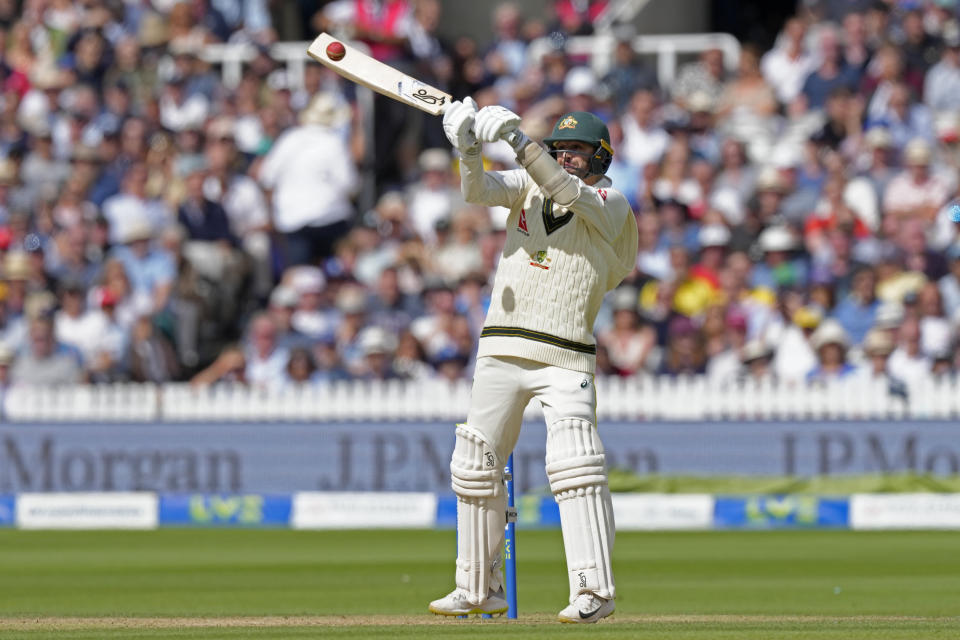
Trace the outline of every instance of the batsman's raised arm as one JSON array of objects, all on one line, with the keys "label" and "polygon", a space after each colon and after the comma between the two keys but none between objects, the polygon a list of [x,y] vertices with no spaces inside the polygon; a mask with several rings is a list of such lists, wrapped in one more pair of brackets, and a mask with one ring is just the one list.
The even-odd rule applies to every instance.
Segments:
[{"label": "batsman's raised arm", "polygon": [[524,179],[516,172],[484,172],[479,143],[474,128],[477,106],[473,98],[467,97],[462,102],[454,101],[444,110],[443,127],[448,139],[460,154],[460,163],[461,185],[463,196],[468,202],[493,206],[511,207],[516,200],[522,197],[524,186]]},{"label": "batsman's raised arm", "polygon": [[579,216],[601,233],[608,242],[613,242],[620,234],[631,211],[626,199],[619,192],[608,188],[611,182],[604,175],[612,159],[613,153],[607,128],[595,115],[584,112],[574,112],[564,115],[556,124],[551,135],[543,141],[549,146],[548,150],[528,137],[519,128],[520,116],[501,106],[488,106],[476,113],[474,127],[475,135],[480,142],[506,141],[514,149],[519,163],[542,191],[557,207],[556,215],[563,215],[570,211]]}]

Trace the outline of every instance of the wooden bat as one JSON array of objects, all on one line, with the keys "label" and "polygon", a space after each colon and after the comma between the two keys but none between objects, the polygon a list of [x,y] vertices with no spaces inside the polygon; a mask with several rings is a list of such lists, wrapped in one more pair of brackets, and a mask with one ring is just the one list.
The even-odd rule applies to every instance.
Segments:
[{"label": "wooden bat", "polygon": [[444,109],[452,100],[452,96],[369,56],[357,49],[340,41],[326,33],[321,33],[309,46],[307,52],[309,56],[346,78],[381,94],[409,105],[433,115],[441,115]]}]

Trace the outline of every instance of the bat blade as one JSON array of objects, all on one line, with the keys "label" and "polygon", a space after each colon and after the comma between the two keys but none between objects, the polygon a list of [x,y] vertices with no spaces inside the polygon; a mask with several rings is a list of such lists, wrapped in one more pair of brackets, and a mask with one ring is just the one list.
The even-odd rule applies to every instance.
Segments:
[{"label": "bat blade", "polygon": [[[433,115],[440,115],[452,99],[450,95],[416,79],[374,58],[326,33],[321,33],[309,46],[307,52],[310,57],[323,64],[345,78],[370,89]],[[345,47],[345,54],[340,61],[333,61],[326,55],[326,47],[333,42],[340,42]]]}]

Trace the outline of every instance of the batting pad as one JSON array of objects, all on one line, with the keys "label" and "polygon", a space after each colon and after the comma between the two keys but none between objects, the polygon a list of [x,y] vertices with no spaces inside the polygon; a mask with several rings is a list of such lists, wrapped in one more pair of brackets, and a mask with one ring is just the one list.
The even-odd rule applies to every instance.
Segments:
[{"label": "batting pad", "polygon": [[467,592],[470,603],[479,604],[486,599],[491,588],[495,590],[500,588],[499,559],[503,543],[507,501],[503,480],[503,466],[492,447],[475,431],[464,425],[457,425],[456,440],[451,465],[452,488],[457,497],[457,540],[456,585]]},{"label": "batting pad", "polygon": [[603,598],[610,599],[615,597],[615,586],[611,563],[611,555],[615,534],[612,504],[608,488],[604,449],[593,424],[578,418],[564,418],[548,426],[546,469],[551,488],[559,507],[570,586],[570,603],[581,593],[593,593]]}]

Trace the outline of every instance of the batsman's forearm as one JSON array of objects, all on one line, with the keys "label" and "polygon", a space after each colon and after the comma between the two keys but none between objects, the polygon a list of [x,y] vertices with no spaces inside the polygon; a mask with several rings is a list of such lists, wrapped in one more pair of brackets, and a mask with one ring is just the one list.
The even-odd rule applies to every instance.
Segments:
[{"label": "batsman's forearm", "polygon": [[580,194],[580,182],[561,167],[538,143],[527,139],[526,143],[517,148],[517,159],[536,183],[543,189],[544,193],[562,207],[568,207],[576,201]]},{"label": "batsman's forearm", "polygon": [[486,175],[483,166],[481,155],[478,148],[477,153],[462,153],[460,159],[461,189],[463,197],[467,202],[477,204],[484,204],[485,195],[489,185],[485,184]]}]

